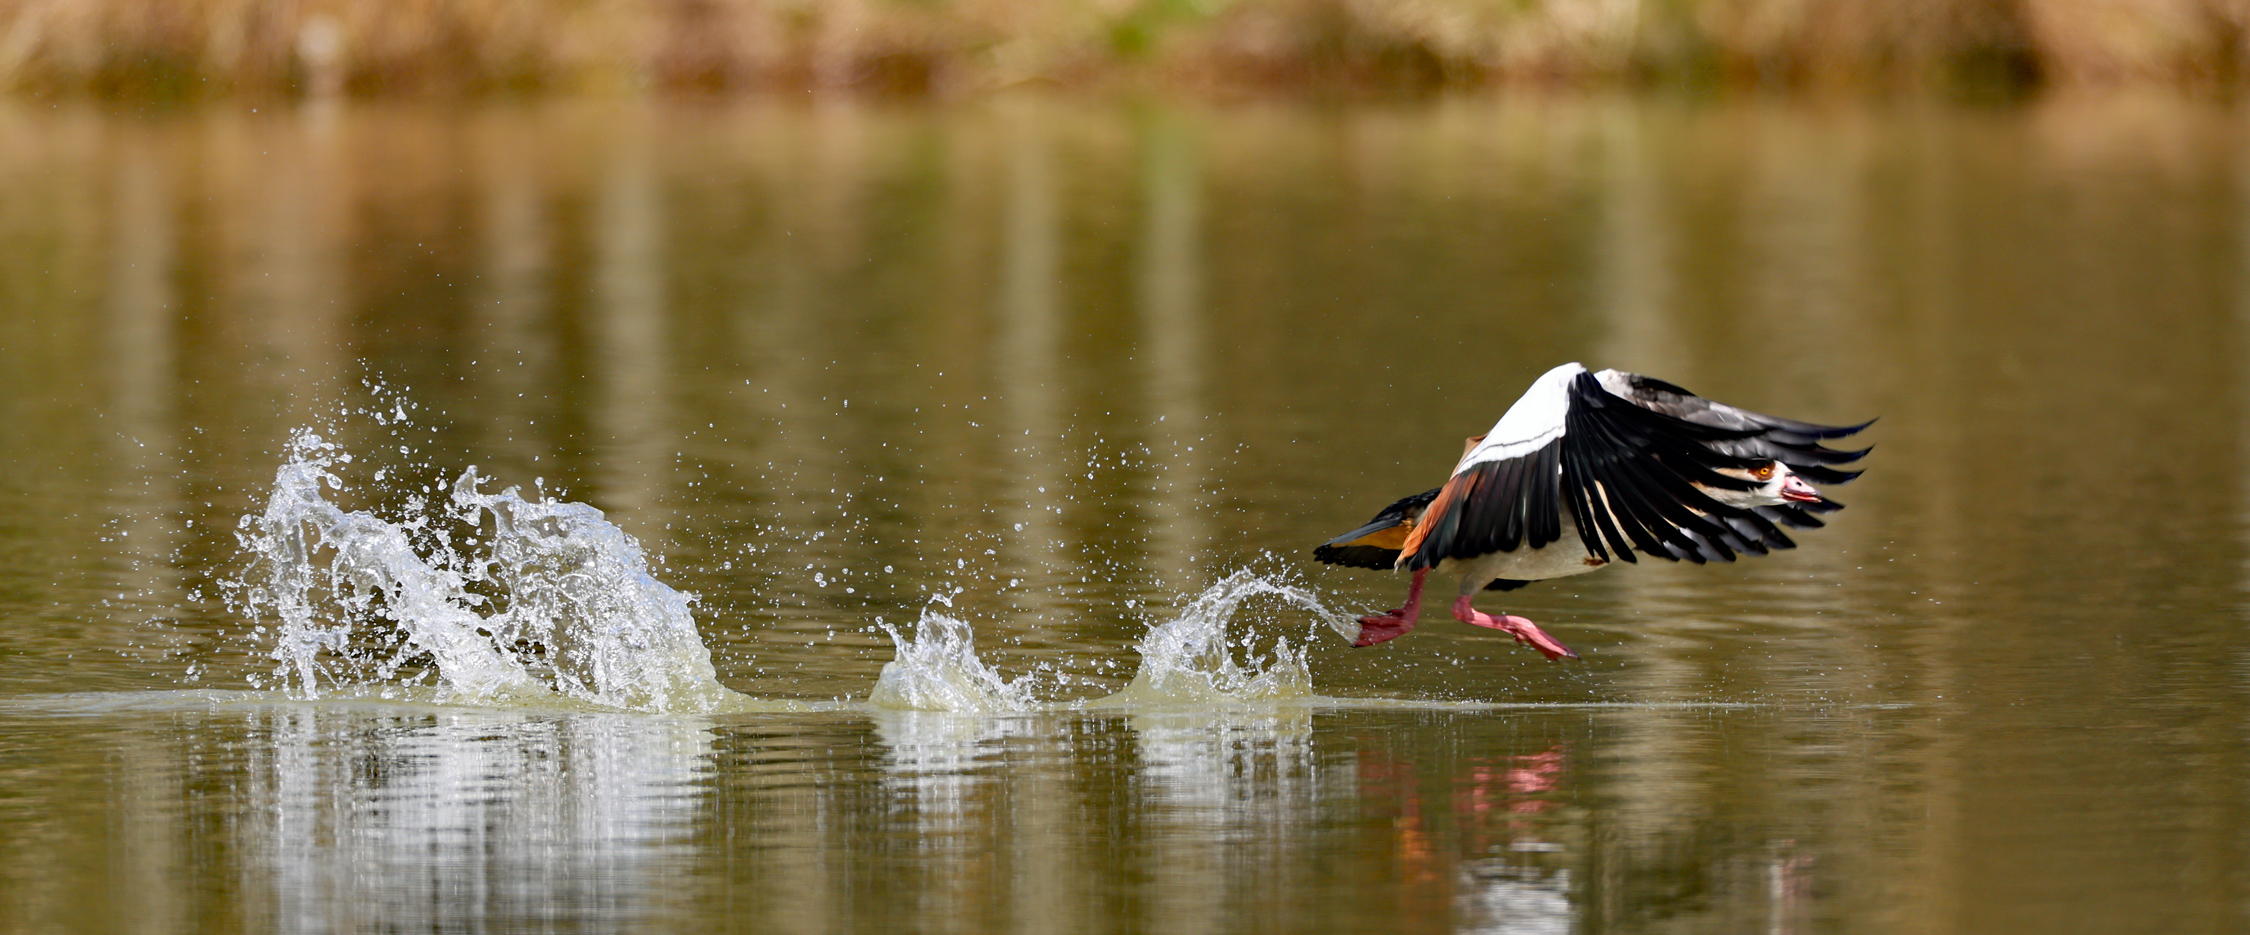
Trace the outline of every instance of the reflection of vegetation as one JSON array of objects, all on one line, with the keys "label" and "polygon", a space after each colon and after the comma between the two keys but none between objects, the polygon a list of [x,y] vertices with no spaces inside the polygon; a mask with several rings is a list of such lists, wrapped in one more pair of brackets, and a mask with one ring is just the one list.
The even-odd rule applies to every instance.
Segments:
[{"label": "reflection of vegetation", "polygon": [[882,93],[969,93],[1027,83],[1255,88],[1407,88],[1506,82],[1644,82],[1995,87],[2155,80],[2206,86],[2235,82],[2250,10],[2227,0],[2020,0],[1054,0],[596,0],[567,4],[472,0],[406,5],[370,0],[300,5],[248,1],[90,0],[67,4],[0,0],[0,88],[178,97],[225,90],[259,93],[349,93],[657,87],[685,90],[830,87]]}]

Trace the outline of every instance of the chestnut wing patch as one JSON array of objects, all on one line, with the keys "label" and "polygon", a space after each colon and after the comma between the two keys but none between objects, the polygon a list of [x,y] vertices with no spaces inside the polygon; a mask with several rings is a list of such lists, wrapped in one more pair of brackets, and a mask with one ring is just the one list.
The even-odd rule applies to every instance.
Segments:
[{"label": "chestnut wing patch", "polygon": [[1541,548],[1561,539],[1559,476],[1563,439],[1559,439],[1522,456],[1479,463],[1462,470],[1441,487],[1402,550],[1405,557],[1400,567],[1411,570],[1432,567],[1447,558],[1462,558],[1512,551],[1522,547]]}]

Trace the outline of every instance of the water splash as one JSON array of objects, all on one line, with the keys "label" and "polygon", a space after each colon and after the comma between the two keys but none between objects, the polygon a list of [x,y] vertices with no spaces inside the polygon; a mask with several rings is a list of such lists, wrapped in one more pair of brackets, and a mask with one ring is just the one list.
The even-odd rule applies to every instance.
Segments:
[{"label": "water splash", "polygon": [[[590,506],[507,489],[488,494],[475,467],[408,499],[403,511],[391,517],[338,505],[351,494],[339,471],[353,456],[311,430],[294,435],[263,512],[243,519],[238,537],[251,565],[233,586],[236,608],[257,625],[264,655],[275,662],[268,684],[305,699],[427,685],[440,703],[554,704],[558,699],[612,709],[683,713],[760,710],[793,706],[747,698],[722,686],[690,612],[691,598],[653,578],[638,542]],[[897,653],[882,669],[865,705],[880,710],[1004,716],[1058,708],[1236,708],[1312,700],[1307,629],[1341,618],[1287,569],[1260,563],[1234,571],[1190,599],[1176,618],[1153,626],[1138,644],[1139,668],[1126,688],[1108,697],[1043,704],[1035,696],[1035,674],[1008,679],[978,656],[972,626],[942,606],[927,607],[908,635],[885,623]]]},{"label": "water splash", "polygon": [[[1168,709],[1258,706],[1316,700],[1305,659],[1312,637],[1294,638],[1287,631],[1329,626],[1341,615],[1286,571],[1250,566],[1235,571],[1190,599],[1177,617],[1157,625],[1135,646],[1142,659],[1134,677],[1122,691],[1096,699],[1042,704],[1034,699],[1033,675],[1005,678],[977,655],[972,625],[934,607],[926,609],[909,636],[884,624],[898,652],[883,668],[867,704],[877,709],[993,715],[1082,708]],[[1266,634],[1272,634],[1265,653],[1255,651]]]},{"label": "water splash", "polygon": [[925,609],[910,638],[887,624],[882,625],[898,649],[894,659],[885,664],[867,701],[872,707],[887,709],[980,714],[1020,713],[1033,709],[1029,675],[1010,681],[999,675],[976,654],[971,624],[932,608]]},{"label": "water splash", "polygon": [[407,517],[396,521],[340,507],[328,497],[347,490],[334,468],[352,456],[309,430],[294,435],[263,514],[243,518],[239,539],[252,564],[238,583],[239,611],[276,631],[269,651],[280,687],[302,697],[371,684],[412,684],[434,678],[445,700],[479,703],[572,700],[627,710],[701,713],[741,707],[750,700],[721,686],[689,610],[690,598],[651,577],[638,542],[586,504],[524,498],[516,487],[486,494],[473,466],[462,473],[439,504],[410,497]]},{"label": "water splash", "polygon": [[[1305,659],[1311,638],[1296,642],[1285,632],[1272,637],[1269,656],[1254,654],[1259,635],[1285,625],[1281,618],[1303,615],[1318,625],[1334,626],[1332,619],[1341,615],[1286,572],[1247,567],[1233,572],[1190,600],[1177,618],[1152,628],[1136,647],[1142,658],[1137,674],[1125,688],[1110,696],[1087,703],[1086,707],[1158,707],[1231,706],[1315,699]],[[1283,613],[1261,615],[1254,612],[1278,604]]]}]

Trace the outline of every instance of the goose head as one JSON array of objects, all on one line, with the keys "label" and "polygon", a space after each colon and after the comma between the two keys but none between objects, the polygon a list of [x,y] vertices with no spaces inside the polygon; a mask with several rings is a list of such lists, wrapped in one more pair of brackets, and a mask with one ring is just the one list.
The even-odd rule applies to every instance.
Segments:
[{"label": "goose head", "polygon": [[1718,468],[1718,473],[1758,485],[1748,490],[1727,490],[1704,487],[1703,492],[1719,502],[1738,508],[1779,505],[1796,502],[1816,502],[1822,499],[1820,492],[1786,465],[1776,460],[1766,461],[1749,468]]}]

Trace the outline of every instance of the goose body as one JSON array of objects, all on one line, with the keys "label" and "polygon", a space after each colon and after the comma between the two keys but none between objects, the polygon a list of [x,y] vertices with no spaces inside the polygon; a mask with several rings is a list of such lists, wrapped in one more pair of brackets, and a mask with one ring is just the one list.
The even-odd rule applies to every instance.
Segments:
[{"label": "goose body", "polygon": [[1461,577],[1453,612],[1458,620],[1507,632],[1553,659],[1577,655],[1523,617],[1479,613],[1471,604],[1480,589],[1513,590],[1531,582],[1591,572],[1642,554],[1701,563],[1795,547],[1781,527],[1819,527],[1819,515],[1843,508],[1809,483],[1845,483],[1859,472],[1837,470],[1867,453],[1826,448],[1819,442],[1854,434],[1867,425],[1825,426],[1768,416],[1710,401],[1664,381],[1614,370],[1592,372],[1573,362],[1547,371],[1486,434],[1469,439],[1449,479],[1440,487],[1393,502],[1367,523],[1314,549],[1317,560],[1333,564],[1404,571],[1412,575],[1407,603],[1396,611],[1361,618],[1357,647],[1390,640],[1415,627],[1425,577],[1433,570]]}]

